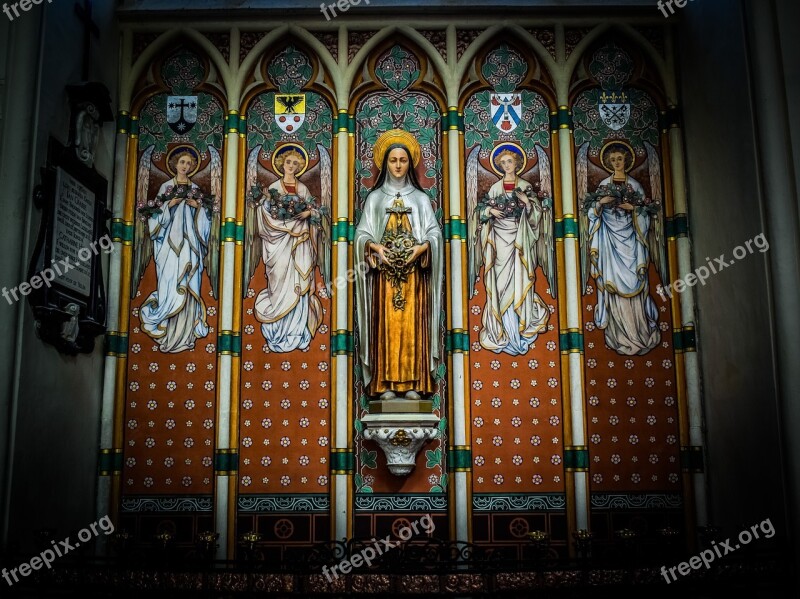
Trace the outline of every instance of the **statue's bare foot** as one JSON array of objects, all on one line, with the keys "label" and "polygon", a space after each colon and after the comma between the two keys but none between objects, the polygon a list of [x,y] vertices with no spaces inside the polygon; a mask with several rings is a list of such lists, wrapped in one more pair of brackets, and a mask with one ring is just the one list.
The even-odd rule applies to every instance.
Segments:
[{"label": "statue's bare foot", "polygon": [[412,390],[405,392],[405,398],[408,399],[417,401],[421,399],[421,396],[416,392]]},{"label": "statue's bare foot", "polygon": [[397,398],[396,397],[395,393],[392,391],[386,391],[380,396],[380,400],[385,401],[393,399]]}]

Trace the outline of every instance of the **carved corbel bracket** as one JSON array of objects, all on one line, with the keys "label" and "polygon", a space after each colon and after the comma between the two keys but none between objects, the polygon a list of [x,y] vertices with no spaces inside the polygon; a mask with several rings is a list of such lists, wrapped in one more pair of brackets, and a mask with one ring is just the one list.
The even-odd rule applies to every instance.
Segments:
[{"label": "carved corbel bracket", "polygon": [[438,434],[438,424],[440,419],[432,414],[389,413],[391,414],[370,414],[361,419],[365,426],[363,433],[365,439],[375,441],[384,452],[387,459],[387,465],[391,473],[397,476],[407,476],[414,469],[417,454],[426,441],[434,439]]}]

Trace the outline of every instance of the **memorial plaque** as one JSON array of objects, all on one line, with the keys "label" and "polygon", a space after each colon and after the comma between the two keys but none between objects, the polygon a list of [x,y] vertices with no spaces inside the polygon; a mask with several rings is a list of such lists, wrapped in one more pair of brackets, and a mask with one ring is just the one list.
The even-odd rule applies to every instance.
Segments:
[{"label": "memorial plaque", "polygon": [[73,268],[56,279],[56,282],[81,295],[88,297],[91,293],[92,262],[83,262],[79,256],[79,251],[90,246],[93,240],[95,224],[95,194],[75,178],[61,168],[56,168],[56,189],[53,220],[53,229],[50,258],[52,263],[67,259]]},{"label": "memorial plaque", "polygon": [[41,183],[34,189],[33,200],[36,207],[42,211],[39,233],[29,262],[27,284],[20,285],[19,292],[26,297],[34,316],[37,335],[43,341],[70,355],[94,352],[95,338],[106,332],[106,295],[101,258],[112,251],[114,246],[107,224],[111,216],[107,206],[108,180],[95,168],[94,161],[97,144],[104,123],[113,122],[109,90],[100,82],[87,82],[66,88],[71,110],[68,146],[63,145],[55,136],[49,139],[46,163],[41,167]]},{"label": "memorial plaque", "polygon": [[34,201],[42,211],[40,230],[29,265],[28,280],[38,277],[51,283],[35,286],[31,285],[27,299],[33,311],[38,335],[42,340],[54,345],[62,352],[71,354],[92,352],[94,345],[94,339],[105,332],[106,304],[101,257],[106,254],[98,250],[101,238],[109,235],[106,223],[110,216],[106,206],[107,180],[94,170],[80,161],[70,147],[63,146],[52,137],[48,149],[48,162],[42,169],[42,182],[35,190]]}]

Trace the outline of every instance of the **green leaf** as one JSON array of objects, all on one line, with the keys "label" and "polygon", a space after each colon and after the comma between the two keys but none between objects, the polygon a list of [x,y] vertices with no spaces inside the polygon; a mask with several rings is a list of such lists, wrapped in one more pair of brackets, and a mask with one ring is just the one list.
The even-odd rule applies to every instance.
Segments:
[{"label": "green leaf", "polygon": [[465,143],[468,148],[471,148],[477,145],[481,142],[481,137],[477,131],[471,129],[467,129],[465,133]]},{"label": "green leaf", "polygon": [[435,133],[434,130],[426,128],[420,131],[418,135],[418,140],[421,145],[428,145],[433,141]]},{"label": "green leaf", "polygon": [[368,450],[361,450],[360,456],[360,460],[363,466],[368,468],[375,469],[377,468],[377,452]]},{"label": "green leaf", "polygon": [[448,475],[446,472],[441,475],[440,482],[440,484],[444,491],[445,488],[446,490],[449,481],[448,479]]},{"label": "green leaf", "polygon": [[433,410],[437,410],[440,408],[441,404],[441,396],[437,393],[433,395],[431,399],[432,403],[432,408]]},{"label": "green leaf", "polygon": [[447,426],[447,421],[446,417],[442,417],[439,422],[438,427],[439,431],[443,434],[446,430]]},{"label": "green leaf", "polygon": [[446,364],[444,363],[440,363],[436,371],[436,379],[441,380],[445,378],[447,370]]},{"label": "green leaf", "polygon": [[356,419],[354,423],[356,429],[359,433],[363,433],[364,427],[364,425],[362,421],[358,419]]},{"label": "green leaf", "polygon": [[441,447],[434,450],[426,450],[425,454],[427,462],[426,463],[426,468],[433,468],[439,465],[441,461],[442,455]]},{"label": "green leaf", "polygon": [[354,484],[357,490],[361,491],[360,490],[363,484],[363,478],[361,474],[357,472],[354,476]]},{"label": "green leaf", "polygon": [[362,394],[359,398],[360,405],[363,410],[368,410],[369,406],[369,400],[367,396]]},{"label": "green leaf", "polygon": [[368,486],[363,486],[362,488],[361,486],[360,492],[365,493],[373,493],[373,491],[372,487]]}]

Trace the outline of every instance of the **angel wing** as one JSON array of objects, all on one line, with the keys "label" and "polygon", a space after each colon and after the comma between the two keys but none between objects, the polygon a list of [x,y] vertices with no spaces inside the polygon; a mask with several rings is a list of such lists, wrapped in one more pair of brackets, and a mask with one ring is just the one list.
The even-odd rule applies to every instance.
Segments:
[{"label": "angel wing", "polygon": [[546,195],[548,197],[552,198],[552,176],[549,158],[547,154],[540,145],[536,144],[535,147],[537,154],[537,161],[539,168],[539,182],[542,190]]},{"label": "angel wing", "polygon": [[588,282],[590,260],[589,251],[589,227],[588,216],[583,209],[583,201],[588,192],[588,158],[589,142],[582,145],[579,149],[576,158],[576,176],[577,186],[575,198],[576,208],[579,215],[580,243],[581,271],[581,293],[585,295]]},{"label": "angel wing", "polygon": [[476,146],[470,153],[467,160],[466,173],[467,228],[468,232],[467,240],[468,248],[468,264],[469,298],[473,298],[475,291],[475,284],[480,270],[483,265],[483,251],[480,241],[480,217],[476,209],[478,202],[478,160],[480,147]]},{"label": "angel wing", "polygon": [[647,241],[651,257],[662,281],[667,281],[668,277],[665,247],[664,215],[662,191],[661,168],[659,157],[657,151],[649,142],[644,142],[647,153],[647,162],[652,196],[652,200],[657,201],[662,207],[658,215],[651,218]]},{"label": "angel wing", "polygon": [[[220,211],[216,210],[211,214],[211,227],[204,262],[204,266],[211,282],[212,294],[215,299],[219,299],[219,260],[221,220]],[[214,197],[216,206],[221,206],[222,190],[222,160],[217,149],[209,144],[210,161],[208,167],[210,178],[211,193]]]},{"label": "angel wing", "polygon": [[324,284],[329,288],[331,280],[331,254],[332,240],[331,236],[332,204],[332,165],[331,158],[324,146],[317,144],[319,154],[320,174],[320,196],[319,200],[320,212],[320,234],[317,246],[317,264],[323,277]]},{"label": "angel wing", "polygon": [[[152,245],[149,235],[148,221],[141,219],[139,215],[135,213],[135,227],[133,269],[133,279],[131,285],[131,298],[135,297],[139,284],[152,255]],[[152,155],[154,151],[155,145],[151,145],[142,155],[139,162],[137,179],[136,208],[146,205],[148,200],[149,184]]]},{"label": "angel wing", "polygon": [[[263,255],[262,241],[257,231],[257,207],[253,201],[245,201],[245,223],[244,257],[245,279],[243,283],[243,297],[246,297],[250,280],[254,275]],[[258,156],[262,149],[262,145],[258,145],[249,153],[246,171],[246,197],[258,183]]]},{"label": "angel wing", "polygon": [[[557,283],[555,274],[554,231],[554,214],[553,205],[543,210],[540,227],[539,236],[535,248],[537,260],[544,272],[550,288],[552,298],[557,298]],[[549,158],[546,152],[538,144],[534,146],[538,156],[539,184],[542,192],[553,201],[552,190],[552,178]]]}]

